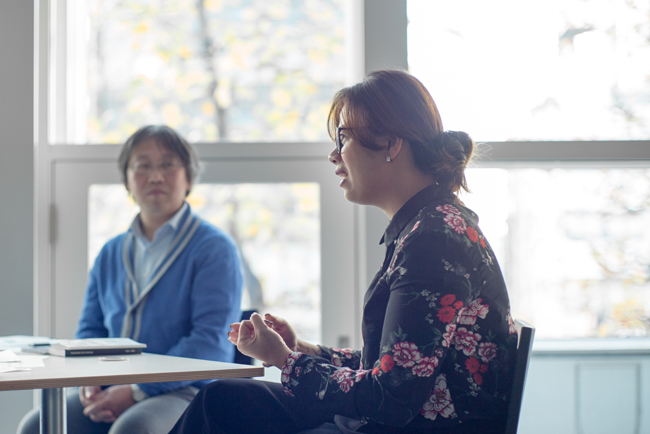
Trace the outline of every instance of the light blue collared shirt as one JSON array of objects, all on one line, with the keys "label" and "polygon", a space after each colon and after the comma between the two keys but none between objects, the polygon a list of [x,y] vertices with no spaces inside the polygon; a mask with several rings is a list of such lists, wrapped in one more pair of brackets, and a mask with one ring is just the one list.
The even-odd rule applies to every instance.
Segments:
[{"label": "light blue collared shirt", "polygon": [[133,244],[133,271],[137,286],[138,294],[144,289],[151,279],[155,271],[160,265],[165,257],[177,231],[179,223],[184,212],[188,209],[189,205],[185,201],[180,209],[164,224],[155,231],[153,239],[149,241],[143,232],[141,225],[140,213],[138,214],[132,223],[130,228],[133,232],[135,240]]}]

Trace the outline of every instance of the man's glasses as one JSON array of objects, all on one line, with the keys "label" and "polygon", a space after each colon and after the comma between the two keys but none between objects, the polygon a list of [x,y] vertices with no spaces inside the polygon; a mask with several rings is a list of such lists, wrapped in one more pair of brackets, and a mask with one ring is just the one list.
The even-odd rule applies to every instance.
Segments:
[{"label": "man's glasses", "polygon": [[340,154],[342,150],[343,146],[342,140],[341,137],[341,131],[350,129],[352,128],[341,127],[337,127],[336,130],[336,143],[337,153]]},{"label": "man's glasses", "polygon": [[181,161],[176,160],[172,160],[168,161],[163,161],[157,164],[152,163],[147,161],[142,161],[133,163],[130,167],[136,175],[141,176],[149,176],[157,170],[161,172],[164,175],[171,175],[175,173],[178,169],[182,167]]}]

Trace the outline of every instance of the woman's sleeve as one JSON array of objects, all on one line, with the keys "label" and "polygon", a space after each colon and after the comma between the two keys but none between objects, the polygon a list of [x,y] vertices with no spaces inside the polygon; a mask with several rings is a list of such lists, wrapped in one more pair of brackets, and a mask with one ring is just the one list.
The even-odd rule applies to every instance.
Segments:
[{"label": "woman's sleeve", "polygon": [[[230,324],[240,320],[241,314],[240,310],[242,286],[241,266],[238,251],[230,238],[215,238],[203,244],[195,253],[194,272],[190,293],[191,303],[191,330],[167,351],[167,355],[228,362],[232,362],[234,355],[234,346],[226,339]],[[185,382],[149,383],[138,385],[149,397],[172,391],[193,384],[194,380]]]},{"label": "woman's sleeve", "polygon": [[[405,241],[387,275],[383,277],[385,290],[389,292],[382,332],[378,359],[365,364],[371,369],[340,368],[323,359],[296,353],[290,355],[282,371],[282,382],[287,393],[303,400],[319,401],[319,408],[352,418],[370,420],[396,427],[403,427],[419,414],[427,417],[434,389],[443,396],[447,396],[445,375],[440,373],[441,366],[449,354],[460,310],[472,294],[465,278],[448,279],[444,276],[446,264],[468,261],[444,243],[444,238],[434,234],[422,234]],[[434,409],[445,417],[455,417],[453,404],[438,400]],[[472,339],[470,332],[466,334],[468,349]]]},{"label": "woman's sleeve", "polygon": [[330,364],[339,367],[346,367],[356,369],[360,367],[361,353],[359,350],[354,350],[347,348],[341,349],[339,348],[327,347],[319,345],[321,352],[321,357],[329,361]]}]

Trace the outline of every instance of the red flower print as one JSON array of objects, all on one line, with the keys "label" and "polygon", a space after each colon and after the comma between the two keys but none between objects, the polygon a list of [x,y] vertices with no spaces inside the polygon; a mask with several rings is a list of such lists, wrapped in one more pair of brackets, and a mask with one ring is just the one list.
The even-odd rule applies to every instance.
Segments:
[{"label": "red flower print", "polygon": [[444,220],[450,228],[451,227],[454,231],[460,234],[464,233],[467,227],[465,220],[461,217],[456,215],[451,214],[447,214]]},{"label": "red flower print", "polygon": [[478,385],[481,385],[483,381],[482,375],[478,373],[475,373],[473,376],[473,377],[475,381]]},{"label": "red flower print", "polygon": [[333,366],[342,367],[343,365],[343,364],[340,357],[337,353],[333,353],[331,359],[331,364],[335,365]]},{"label": "red flower print", "polygon": [[486,364],[481,364],[479,371],[481,373],[486,373],[488,370],[488,365]]},{"label": "red flower print", "polygon": [[453,303],[456,299],[455,295],[453,294],[447,294],[441,298],[441,305],[444,306],[448,306]]},{"label": "red flower print", "polygon": [[478,354],[481,359],[484,363],[488,363],[493,360],[496,356],[497,350],[497,344],[490,342],[484,342],[479,345]]},{"label": "red flower print", "polygon": [[379,367],[375,367],[372,372],[372,375],[378,375],[380,370]]},{"label": "red flower print", "polygon": [[483,248],[486,248],[486,243],[484,238],[482,236],[480,239],[480,243]]},{"label": "red flower print", "polygon": [[350,389],[355,382],[353,376],[354,372],[349,368],[342,368],[335,371],[331,376],[332,379],[336,380],[339,385],[340,389],[345,393],[349,392]]},{"label": "red flower print", "polygon": [[471,357],[466,360],[465,365],[469,372],[473,374],[478,372],[478,371],[480,367],[480,363],[476,358],[472,357]]},{"label": "red flower print", "polygon": [[294,395],[292,391],[286,386],[283,385],[283,389],[286,395],[287,394],[289,396],[293,397]]},{"label": "red flower print", "polygon": [[446,326],[446,330],[443,336],[443,340],[442,345],[445,347],[450,347],[452,341],[453,341],[455,334],[456,328],[456,324],[449,324]]},{"label": "red flower print", "polygon": [[464,303],[463,302],[459,300],[460,301],[457,301],[453,304],[454,308],[459,309],[462,307],[463,307]]},{"label": "red flower print", "polygon": [[442,212],[446,214],[451,214],[460,215],[460,211],[455,207],[454,206],[449,204],[447,204],[440,206],[436,207],[436,210]]},{"label": "red flower print", "polygon": [[413,366],[421,360],[422,356],[417,347],[414,343],[404,342],[400,342],[395,344],[393,348],[393,354],[394,360],[397,365],[405,368],[409,368]]},{"label": "red flower print", "polygon": [[337,348],[333,348],[333,351],[340,353],[346,357],[344,358],[351,359],[353,355],[353,350],[349,349],[350,348],[341,349]]},{"label": "red flower print", "polygon": [[355,378],[355,382],[357,382],[361,381],[364,377],[369,371],[370,370],[359,370],[361,371],[357,371]]},{"label": "red flower print", "polygon": [[382,357],[381,362],[381,369],[385,372],[387,372],[393,369],[394,365],[394,361],[392,357],[387,354]]},{"label": "red flower print", "polygon": [[470,227],[468,227],[466,231],[466,233],[471,241],[473,242],[477,242],[479,240],[479,236],[477,232],[474,228]]},{"label": "red flower print", "polygon": [[431,420],[435,420],[438,414],[448,419],[455,411],[454,406],[451,400],[451,396],[447,386],[445,374],[440,374],[436,379],[434,388],[425,402],[420,412],[424,417]]},{"label": "red flower print", "polygon": [[294,371],[296,377],[300,376],[301,371],[301,367],[296,367]]},{"label": "red flower print", "polygon": [[478,342],[481,338],[480,334],[469,331],[465,327],[461,327],[456,330],[454,338],[454,342],[457,351],[462,351],[467,356],[472,356],[476,351],[476,347]]},{"label": "red flower print", "polygon": [[469,304],[462,309],[459,313],[458,323],[466,325],[475,325],[477,317],[484,319],[489,311],[489,305],[482,305],[482,298],[477,298]]},{"label": "red flower print", "polygon": [[420,360],[418,364],[413,367],[412,370],[413,374],[422,377],[428,377],[432,375],[439,362],[438,358],[434,356],[430,357],[424,357]]},{"label": "red flower print", "polygon": [[445,306],[440,309],[437,314],[438,317],[442,322],[449,323],[453,320],[456,315],[456,312],[454,308],[450,306]]}]

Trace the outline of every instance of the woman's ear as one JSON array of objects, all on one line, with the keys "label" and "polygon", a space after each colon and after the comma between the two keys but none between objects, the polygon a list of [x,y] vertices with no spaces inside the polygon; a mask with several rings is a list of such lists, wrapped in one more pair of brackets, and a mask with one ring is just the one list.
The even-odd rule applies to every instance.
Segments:
[{"label": "woman's ear", "polygon": [[387,151],[388,153],[387,157],[390,157],[391,161],[395,160],[401,151],[404,140],[398,137],[390,137],[388,141],[388,147]]}]

